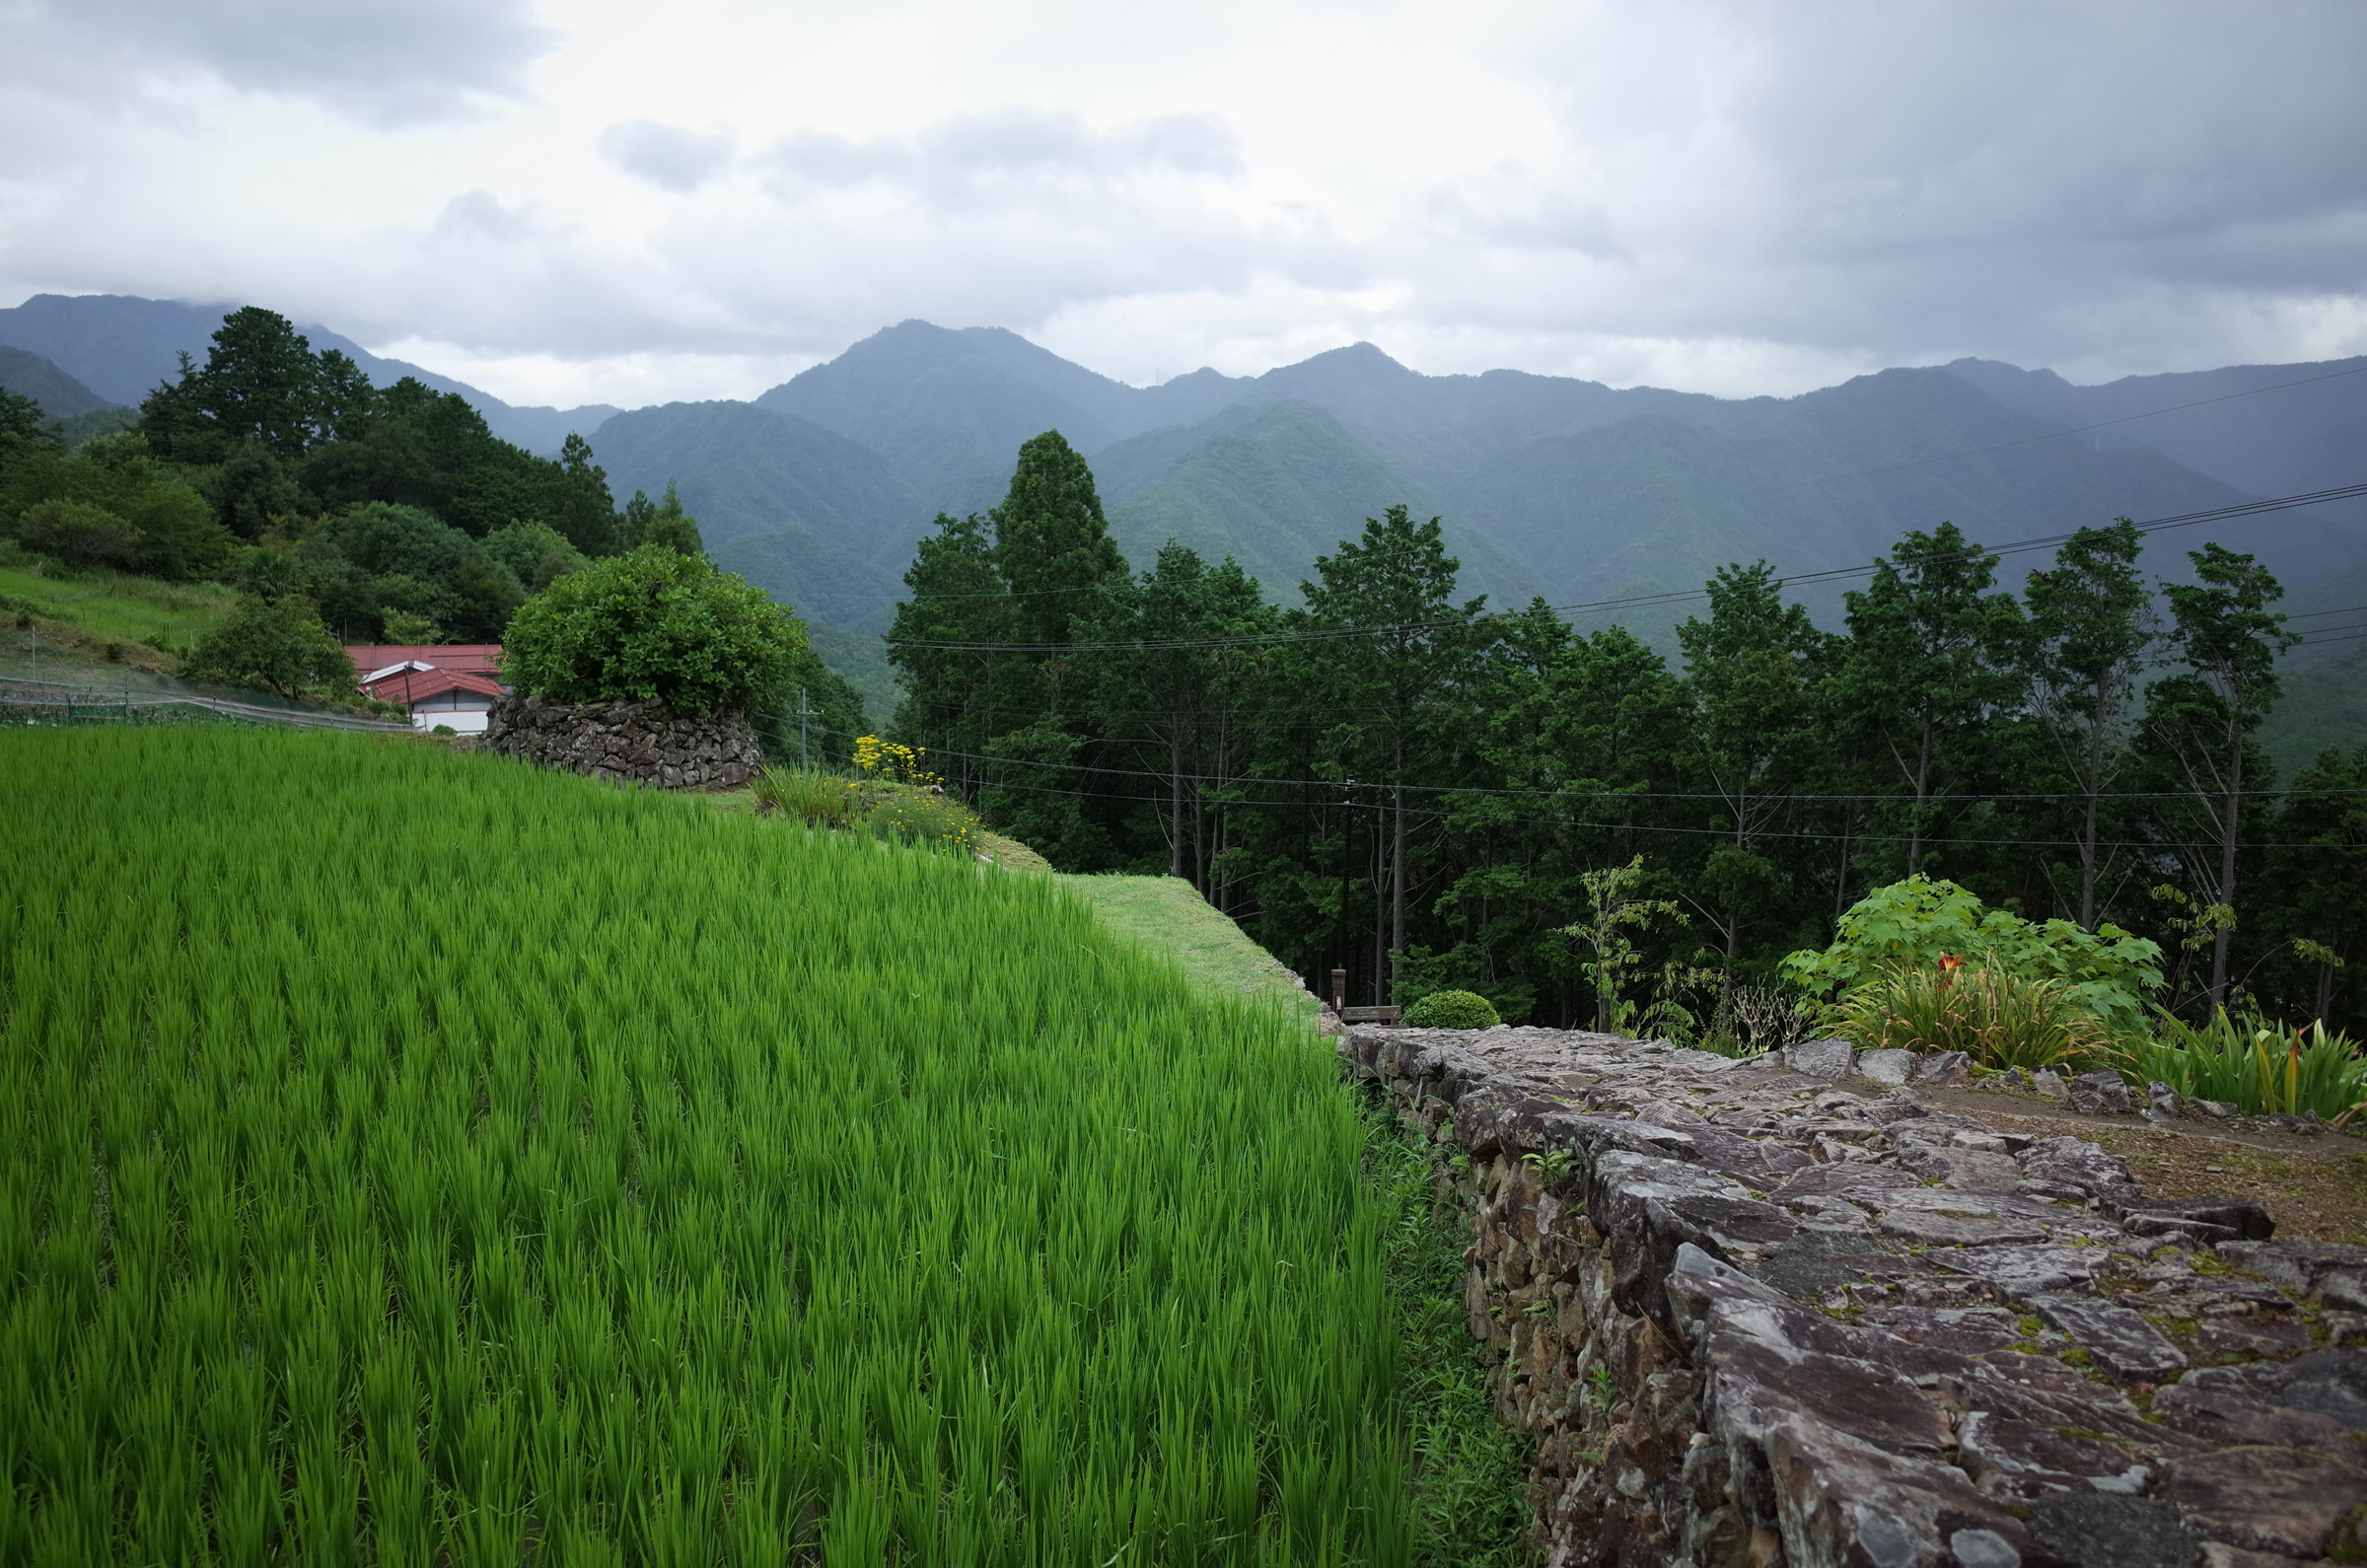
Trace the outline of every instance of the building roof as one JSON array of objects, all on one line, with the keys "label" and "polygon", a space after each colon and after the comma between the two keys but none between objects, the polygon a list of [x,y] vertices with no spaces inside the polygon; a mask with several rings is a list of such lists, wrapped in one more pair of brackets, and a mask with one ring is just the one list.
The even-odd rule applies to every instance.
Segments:
[{"label": "building roof", "polygon": [[360,675],[405,663],[414,663],[440,670],[452,670],[489,676],[498,675],[497,662],[502,651],[500,644],[475,645],[348,645],[345,650]]},{"label": "building roof", "polygon": [[374,681],[366,681],[365,686],[371,696],[382,701],[413,703],[453,690],[476,692],[490,699],[500,696],[504,687],[493,677],[466,671],[413,669],[406,663]]}]

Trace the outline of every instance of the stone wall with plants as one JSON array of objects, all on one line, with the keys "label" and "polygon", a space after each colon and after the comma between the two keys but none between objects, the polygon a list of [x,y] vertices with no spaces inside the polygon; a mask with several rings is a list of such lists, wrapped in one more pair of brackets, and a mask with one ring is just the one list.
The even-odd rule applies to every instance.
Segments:
[{"label": "stone wall with plants", "polygon": [[513,693],[495,700],[481,744],[503,754],[603,779],[680,789],[733,788],[747,783],[764,764],[758,740],[745,713],[726,711],[703,717],[680,713],[659,700],[569,703]]},{"label": "stone wall with plants", "polygon": [[1466,1304],[1472,1332],[1495,1352],[1498,1413],[1534,1436],[1535,1541],[1546,1564],[1822,1565],[2257,1568],[2359,1554],[2367,1498],[2367,1249],[2275,1240],[2269,1214],[2250,1199],[2150,1200],[2119,1161],[2085,1139],[2013,1137],[1916,1099],[1918,1087],[1961,1075],[1963,1058],[1886,1052],[1875,1062],[1830,1039],[1747,1061],[1606,1035],[1532,1029],[1450,1031],[1357,1028],[1339,1039],[1342,1058],[1431,1139],[1472,1218]]}]

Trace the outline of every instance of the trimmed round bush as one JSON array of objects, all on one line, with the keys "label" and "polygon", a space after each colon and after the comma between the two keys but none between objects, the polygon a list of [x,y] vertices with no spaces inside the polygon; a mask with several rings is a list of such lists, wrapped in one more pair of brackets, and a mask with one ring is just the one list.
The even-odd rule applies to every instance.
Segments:
[{"label": "trimmed round bush", "polygon": [[503,640],[502,676],[526,693],[563,702],[657,699],[696,717],[746,707],[753,696],[777,687],[808,641],[802,622],[744,578],[661,545],[646,545],[556,578],[516,611]]},{"label": "trimmed round bush", "polygon": [[1491,1003],[1485,997],[1464,990],[1444,990],[1425,995],[1407,1007],[1402,1017],[1404,1026],[1434,1029],[1483,1029],[1497,1026],[1501,1022]]}]

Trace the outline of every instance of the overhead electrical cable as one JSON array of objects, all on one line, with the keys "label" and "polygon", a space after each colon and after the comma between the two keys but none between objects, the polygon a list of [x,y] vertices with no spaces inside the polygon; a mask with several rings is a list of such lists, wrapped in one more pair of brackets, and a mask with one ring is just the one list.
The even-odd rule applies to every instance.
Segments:
[{"label": "overhead electrical cable", "polygon": [[[1346,641],[1391,634],[1407,634],[1469,623],[1469,616],[1446,619],[1394,622],[1363,626],[1308,628],[1209,638],[1182,638],[1053,644],[916,639],[885,635],[882,640],[898,647],[951,651],[1056,655],[1092,652],[1148,652],[1195,648],[1226,649],[1262,647],[1282,644]],[[2367,496],[2367,482],[2290,496],[2271,498],[2156,519],[2134,525],[2139,533],[2148,534]],[[1707,598],[1707,588],[1547,606],[1556,614],[1666,605]],[[2075,536],[2075,531],[1991,546],[1980,546],[1926,558],[1918,564],[2019,554],[2058,545]],[[1883,559],[1857,566],[1828,569],[1781,578],[1780,585],[1786,588],[1869,576],[1893,564]]]}]

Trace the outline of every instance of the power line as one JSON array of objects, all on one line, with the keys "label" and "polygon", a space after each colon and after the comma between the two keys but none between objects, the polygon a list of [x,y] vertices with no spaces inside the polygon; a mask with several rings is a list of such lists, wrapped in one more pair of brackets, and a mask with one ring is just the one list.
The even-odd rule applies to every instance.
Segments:
[{"label": "power line", "polygon": [[[1227,789],[1239,786],[1273,786],[1329,790],[1376,790],[1430,795],[1538,798],[1567,800],[1630,800],[1731,802],[1732,794],[1567,787],[1556,789],[1366,782],[1332,779],[1293,779],[1120,768],[1073,761],[1043,761],[969,752],[947,748],[927,748],[927,754],[1026,768],[1045,768],[1092,774],[1208,784]],[[2050,793],[1962,792],[1926,795],[1925,804],[2086,801],[2085,792]],[[1769,803],[1902,804],[1908,799],[1895,793],[1824,794],[1770,792],[1754,798]],[[2193,791],[2102,792],[2095,798],[2109,800],[2185,800],[2193,798]],[[2367,796],[2367,788],[2277,793],[2311,798]],[[1080,737],[1087,744],[1156,744]]]},{"label": "power line", "polygon": [[[1470,623],[1469,616],[1447,619],[1396,622],[1365,626],[1306,629],[1226,637],[1041,644],[912,639],[887,635],[882,639],[897,647],[945,651],[1054,654],[1097,652],[1145,652],[1189,649],[1246,649],[1291,643],[1344,641],[1392,633],[1414,633]],[[2297,495],[2266,499],[2157,519],[2134,525],[2139,534],[2148,534],[2367,496],[2367,482]],[[1557,614],[1667,605],[1707,598],[1708,589],[1676,591],[1547,607]],[[1989,547],[1977,546],[1929,558],[1924,564],[2025,553],[2066,542],[2079,530]],[[1878,560],[1861,566],[1826,569],[1779,579],[1779,586],[1788,588],[1871,575],[1894,563]]]},{"label": "power line", "polygon": [[[1864,832],[1835,833],[1770,829],[1753,832],[1751,838],[1795,841],[1873,843],[1912,843],[2001,848],[2078,849],[2079,840],[2044,840],[1895,834]],[[1733,828],[1702,828],[1632,822],[1611,822],[1544,817],[1514,817],[1503,820],[1508,824],[1542,825],[1730,840],[1735,836]],[[1168,798],[1161,795],[1128,795],[1082,789],[989,781],[985,787],[1033,794],[1098,799],[1119,803],[1165,807]],[[2182,846],[2156,840],[2098,840],[2095,848],[2139,850],[2164,854],[2176,852]],[[1224,807],[1306,809],[1311,802],[1242,799],[1216,803]],[[2340,848],[2321,842],[2242,842],[2239,849]],[[1336,802],[1350,810],[1376,810],[1380,807]],[[1020,765],[1042,767],[1077,764],[1028,763]],[[1420,811],[1418,816],[1439,817],[1439,811]]]}]

